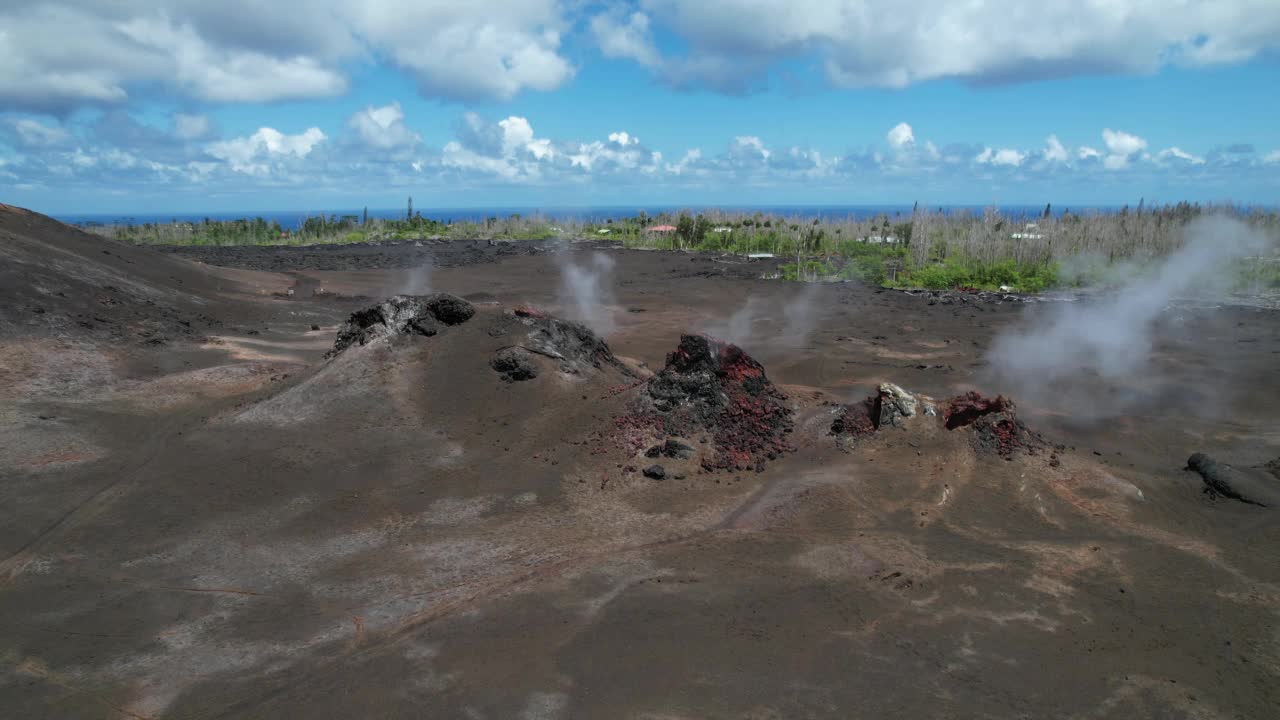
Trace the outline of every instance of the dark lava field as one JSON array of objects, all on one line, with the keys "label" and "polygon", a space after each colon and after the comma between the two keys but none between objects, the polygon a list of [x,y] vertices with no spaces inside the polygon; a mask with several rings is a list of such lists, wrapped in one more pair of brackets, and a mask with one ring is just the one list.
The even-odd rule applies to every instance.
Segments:
[{"label": "dark lava field", "polygon": [[848,283],[808,285],[771,280],[775,262],[701,253],[631,250],[607,243],[434,242],[307,248],[145,248],[116,243],[15,207],[0,206],[0,718],[394,718],[691,720],[705,718],[1276,718],[1280,698],[1280,313],[1233,302],[1169,304],[1134,376],[1037,387],[1010,373],[995,339],[1049,322],[1056,304],[1009,295],[898,292]]}]

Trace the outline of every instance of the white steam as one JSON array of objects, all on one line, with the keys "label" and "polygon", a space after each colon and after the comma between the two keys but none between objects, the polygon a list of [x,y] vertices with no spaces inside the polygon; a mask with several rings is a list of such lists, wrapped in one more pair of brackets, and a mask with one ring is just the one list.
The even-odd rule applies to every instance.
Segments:
[{"label": "white steam", "polygon": [[613,292],[613,272],[615,261],[604,253],[594,252],[588,263],[580,265],[570,260],[564,260],[561,264],[561,282],[559,303],[568,318],[583,323],[599,335],[606,336],[612,333],[616,326],[613,315],[613,307],[616,303]]},{"label": "white steam", "polygon": [[820,310],[817,300],[822,287],[806,283],[795,295],[780,305],[769,302],[755,295],[749,296],[741,307],[724,321],[708,323],[703,330],[708,335],[737,345],[751,352],[758,353],[774,350],[796,350],[805,345],[818,323]]},{"label": "white steam", "polygon": [[432,267],[429,261],[425,261],[421,266],[410,268],[405,271],[401,284],[399,294],[410,295],[425,295],[431,293],[431,281]]},{"label": "white steam", "polygon": [[1059,304],[1037,317],[1035,327],[1009,330],[995,338],[988,361],[1002,392],[1069,412],[1086,411],[1093,418],[1125,411],[1137,398],[1150,392],[1153,381],[1158,381],[1153,354],[1157,339],[1160,317],[1172,301],[1193,294],[1221,294],[1230,286],[1229,267],[1232,262],[1265,249],[1268,239],[1241,221],[1223,217],[1207,217],[1195,221],[1186,228],[1186,244],[1147,273],[1133,276],[1113,294],[1095,300]]}]

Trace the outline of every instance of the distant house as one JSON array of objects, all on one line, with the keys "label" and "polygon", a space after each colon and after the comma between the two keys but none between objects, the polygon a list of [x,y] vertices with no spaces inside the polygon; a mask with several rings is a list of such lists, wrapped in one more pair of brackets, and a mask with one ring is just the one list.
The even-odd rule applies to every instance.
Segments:
[{"label": "distant house", "polygon": [[1042,234],[1038,232],[1038,223],[1027,223],[1023,232],[1016,232],[1011,234],[1011,238],[1016,239],[1038,240],[1043,238]]},{"label": "distant house", "polygon": [[873,244],[896,244],[900,242],[898,237],[891,235],[872,235],[864,237],[856,238],[858,242]]},{"label": "distant house", "polygon": [[732,231],[732,228],[727,226],[719,226],[712,229],[712,232],[717,233],[728,233]]},{"label": "distant house", "polygon": [[677,228],[671,225],[656,225],[658,226],[653,226],[647,229],[649,232],[660,233],[668,233],[675,232]]}]

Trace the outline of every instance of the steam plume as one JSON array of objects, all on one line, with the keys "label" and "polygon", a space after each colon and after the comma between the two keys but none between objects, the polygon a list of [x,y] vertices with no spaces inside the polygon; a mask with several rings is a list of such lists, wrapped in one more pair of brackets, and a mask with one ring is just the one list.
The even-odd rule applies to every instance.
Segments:
[{"label": "steam plume", "polygon": [[615,302],[612,286],[612,275],[615,261],[603,252],[593,252],[588,264],[580,265],[570,260],[563,260],[561,266],[561,285],[559,302],[564,312],[570,319],[583,323],[602,336],[610,335],[616,327],[611,307]]},{"label": "steam plume", "polygon": [[1002,391],[1033,402],[1071,412],[1087,411],[1092,418],[1128,410],[1155,378],[1153,350],[1160,335],[1159,320],[1171,301],[1194,293],[1220,295],[1229,287],[1228,267],[1233,261],[1264,250],[1268,239],[1241,221],[1223,217],[1207,217],[1189,224],[1186,244],[1150,272],[1130,280],[1113,295],[1087,302],[1066,303],[1055,306],[1032,327],[1008,331],[996,337],[988,359]]}]

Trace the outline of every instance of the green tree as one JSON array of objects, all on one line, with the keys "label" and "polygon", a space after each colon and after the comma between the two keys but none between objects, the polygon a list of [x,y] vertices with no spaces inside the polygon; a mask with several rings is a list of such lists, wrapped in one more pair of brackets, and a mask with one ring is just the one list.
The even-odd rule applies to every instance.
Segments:
[{"label": "green tree", "polygon": [[677,219],[675,236],[677,242],[681,242],[686,245],[692,244],[694,239],[696,226],[694,219],[684,212]]}]

